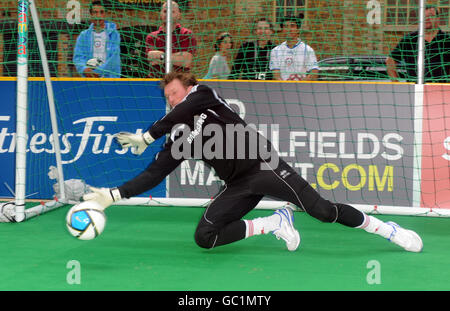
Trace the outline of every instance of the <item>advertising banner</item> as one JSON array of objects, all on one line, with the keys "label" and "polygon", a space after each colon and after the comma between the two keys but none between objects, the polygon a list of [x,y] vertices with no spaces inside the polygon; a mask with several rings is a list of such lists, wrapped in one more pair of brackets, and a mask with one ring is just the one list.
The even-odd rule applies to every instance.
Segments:
[{"label": "advertising banner", "polygon": [[426,85],[424,91],[424,100],[423,117],[422,134],[421,199],[421,206],[432,208],[450,208],[450,99],[450,85]]},{"label": "advertising banner", "polygon": [[[77,81],[54,81],[53,86],[57,111],[64,179],[81,179],[91,186],[110,187],[117,186],[138,174],[152,161],[155,155],[162,147],[164,137],[150,146],[144,155],[137,157],[131,149],[124,150],[113,140],[113,135],[121,131],[136,132],[143,132],[155,121],[161,118],[166,113],[166,105],[158,82],[92,81],[81,80]],[[56,182],[47,176],[51,166],[56,166],[54,145],[44,81],[29,81],[29,110],[26,183],[28,198],[51,199],[55,192],[51,186]],[[16,81],[1,81],[0,88],[3,102],[0,117],[0,163],[2,163],[2,172],[0,188],[0,197],[11,197],[14,190],[15,136],[16,121],[15,102]],[[165,181],[164,183],[144,195],[166,196]]]},{"label": "advertising banner", "polygon": [[[287,162],[325,197],[333,201],[375,205],[404,206],[411,206],[413,189],[414,90],[412,85],[321,83],[308,83],[208,82],[247,122],[253,124],[270,139],[282,158]],[[222,185],[213,172],[200,161],[186,161],[170,175],[169,197],[185,197],[208,198],[215,196]]]}]

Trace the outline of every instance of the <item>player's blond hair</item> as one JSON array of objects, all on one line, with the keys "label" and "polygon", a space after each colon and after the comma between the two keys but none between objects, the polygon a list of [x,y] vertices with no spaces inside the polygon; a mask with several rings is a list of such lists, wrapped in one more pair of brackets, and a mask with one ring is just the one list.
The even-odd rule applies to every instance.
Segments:
[{"label": "player's blond hair", "polygon": [[178,79],[185,87],[193,86],[197,84],[198,84],[198,82],[194,74],[193,74],[189,72],[170,72],[163,77],[160,83],[160,87],[164,90],[165,86],[174,80]]}]

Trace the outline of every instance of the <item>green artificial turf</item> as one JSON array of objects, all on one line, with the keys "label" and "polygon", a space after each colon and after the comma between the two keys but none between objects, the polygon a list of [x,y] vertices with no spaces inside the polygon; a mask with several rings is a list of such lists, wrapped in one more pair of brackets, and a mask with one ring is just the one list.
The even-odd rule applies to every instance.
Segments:
[{"label": "green artificial turf", "polygon": [[[362,230],[344,227],[338,224],[323,224],[304,213],[295,213],[296,225],[303,239],[299,248],[296,252],[288,252],[283,241],[278,240],[272,235],[256,236],[228,245],[209,250],[198,247],[194,240],[194,232],[204,208],[118,206],[109,208],[106,212],[108,219],[105,231],[96,239],[89,241],[77,240],[68,233],[65,227],[65,216],[68,206],[21,223],[0,223],[0,290],[44,290],[113,290],[134,291],[147,290],[170,291],[263,291],[343,290],[362,291],[421,290],[450,290],[450,269],[445,268],[450,255],[450,238],[449,229],[450,219],[406,216],[376,216],[385,221],[392,220],[419,233],[424,241],[423,253],[409,253],[378,236],[369,234]],[[273,213],[266,210],[253,210],[246,218],[261,217]]]}]

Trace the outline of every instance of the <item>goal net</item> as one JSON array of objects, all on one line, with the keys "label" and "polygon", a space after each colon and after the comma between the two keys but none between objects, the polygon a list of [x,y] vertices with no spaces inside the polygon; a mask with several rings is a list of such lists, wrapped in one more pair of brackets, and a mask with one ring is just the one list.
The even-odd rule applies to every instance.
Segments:
[{"label": "goal net", "polygon": [[[282,157],[323,196],[332,201],[349,203],[364,211],[377,213],[448,216],[450,208],[450,113],[448,76],[442,75],[422,85],[410,75],[407,67],[397,66],[398,81],[393,84],[387,70],[386,59],[404,35],[419,28],[419,1],[247,0],[196,1],[186,0],[173,5],[173,18],[180,11],[172,40],[174,48],[170,61],[174,71],[184,64],[205,84],[214,88],[242,117],[270,139]],[[51,84],[51,91],[46,78],[36,30],[26,1],[8,1],[0,3],[0,91],[3,101],[0,117],[0,159],[3,164],[0,197],[9,200],[17,194],[17,153],[23,153],[25,164],[21,172],[24,189],[23,198],[34,202],[27,206],[38,206],[30,216],[76,200],[92,186],[111,187],[120,185],[145,169],[161,149],[165,138],[157,140],[139,157],[133,149],[121,149],[112,136],[121,131],[141,133],[168,111],[157,76],[165,71],[167,57],[151,56],[153,49],[165,52],[162,1],[104,0],[96,4],[86,0],[35,0]],[[207,205],[223,185],[212,170],[200,161],[185,161],[158,186],[133,200],[123,200],[119,204]],[[294,16],[300,39],[294,45],[306,44],[311,47],[317,60],[306,71],[313,81],[276,81],[270,62],[272,49],[289,39],[289,34],[283,22],[286,16]],[[18,58],[25,48],[27,53],[26,92],[26,112],[19,121],[17,99],[23,87]],[[433,1],[440,13],[440,29],[448,30],[450,5],[444,1]],[[259,208],[274,208],[285,203],[267,199],[260,204]],[[53,98],[57,133],[51,119],[50,90]],[[194,55],[179,63],[176,53]],[[86,60],[100,59],[90,65],[94,71],[86,71]],[[106,53],[96,52],[96,45],[107,45]],[[17,125],[25,122],[24,135],[19,135]],[[61,203],[61,187],[67,190]],[[117,57],[111,60],[107,54],[115,52]],[[25,2],[27,10],[22,12],[20,4]],[[93,20],[107,20],[106,26]]]}]

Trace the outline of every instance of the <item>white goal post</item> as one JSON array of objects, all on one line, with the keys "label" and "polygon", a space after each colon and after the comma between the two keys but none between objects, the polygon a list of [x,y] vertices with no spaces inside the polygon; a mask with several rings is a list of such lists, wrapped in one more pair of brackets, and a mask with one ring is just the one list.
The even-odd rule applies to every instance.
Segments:
[{"label": "white goal post", "polygon": [[[52,85],[45,46],[36,6],[34,0],[18,0],[18,38],[17,61],[17,70],[16,135],[16,153],[15,204],[15,221],[19,222],[36,215],[54,209],[63,205],[57,202],[51,202],[30,210],[25,211],[26,185],[26,152],[28,137],[27,133],[28,97],[28,20],[29,16],[28,11],[30,11],[32,18],[44,73],[44,77],[46,85],[48,102],[53,133],[53,137],[58,137],[58,129],[55,105]],[[64,203],[65,197],[64,176],[62,166],[60,147],[59,139],[54,139],[54,143],[56,163],[60,193],[59,201]]]}]

